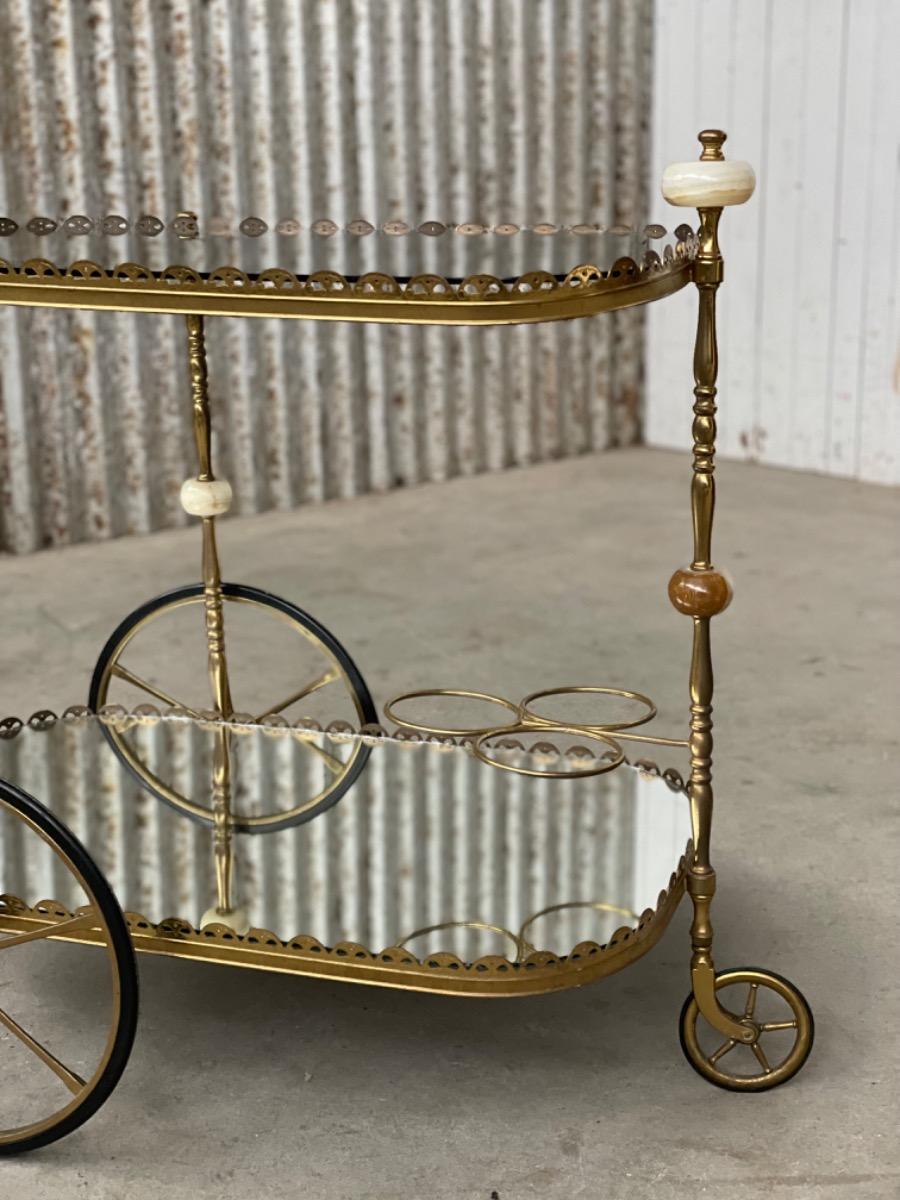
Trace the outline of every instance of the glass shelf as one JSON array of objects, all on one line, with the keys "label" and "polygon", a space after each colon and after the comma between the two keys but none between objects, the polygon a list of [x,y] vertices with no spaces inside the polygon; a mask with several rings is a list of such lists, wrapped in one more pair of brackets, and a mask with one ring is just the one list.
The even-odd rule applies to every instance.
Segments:
[{"label": "glass shelf", "polygon": [[[538,991],[573,985],[622,966],[656,942],[682,893],[683,859],[690,834],[688,805],[678,785],[626,765],[611,773],[564,781],[512,774],[477,761],[467,744],[282,726],[228,726],[235,809],[240,816],[291,807],[300,796],[320,790],[334,767],[365,751],[365,763],[354,784],[335,805],[305,823],[272,832],[232,835],[233,907],[244,911],[249,930],[239,937],[222,917],[200,931],[216,895],[212,829],[147,792],[112,750],[110,733],[126,739],[139,765],[201,803],[209,803],[213,750],[223,724],[152,714],[103,720],[81,714],[0,725],[0,776],[32,794],[71,827],[105,874],[129,917],[138,949],[308,974],[325,974],[427,990]],[[15,825],[8,819],[0,828],[0,928],[12,930],[78,903],[48,852],[23,854]],[[494,754],[538,769],[592,760],[590,749],[573,744],[566,748],[500,749]],[[58,906],[41,918],[34,907],[46,899]]]},{"label": "glass shelf", "polygon": [[331,221],[279,222],[273,227],[256,217],[236,223],[212,219],[202,222],[183,214],[168,221],[149,216],[0,218],[0,302],[57,306],[403,322],[490,323],[562,319],[648,301],[685,285],[696,248],[693,230],[682,224],[671,234],[661,225],[599,227],[590,223],[568,227],[424,223],[413,230],[395,221],[377,227],[360,219],[340,228]]}]

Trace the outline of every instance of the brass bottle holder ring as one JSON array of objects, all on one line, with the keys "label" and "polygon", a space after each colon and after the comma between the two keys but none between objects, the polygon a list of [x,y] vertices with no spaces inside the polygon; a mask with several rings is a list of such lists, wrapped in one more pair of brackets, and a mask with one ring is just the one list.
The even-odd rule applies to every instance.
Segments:
[{"label": "brass bottle holder ring", "polygon": [[[520,706],[504,698],[487,693],[463,689],[427,689],[405,693],[395,698],[385,705],[383,710],[386,717],[404,729],[444,737],[476,738],[485,735],[515,728],[520,722]],[[511,713],[513,719],[505,725],[491,725],[476,727],[443,727],[414,722],[397,715],[394,710],[396,706],[407,701],[436,697],[452,697],[464,699],[471,699],[500,706]]]},{"label": "brass bottle holder ring", "polygon": [[573,910],[589,910],[621,916],[630,922],[629,929],[637,925],[641,915],[630,909],[599,900],[571,901],[550,905],[529,916],[522,925],[518,933],[497,924],[475,920],[442,922],[416,929],[395,943],[393,948],[405,949],[411,941],[428,935],[457,929],[493,933],[508,940],[515,948],[515,962],[522,963],[538,949],[525,934],[539,919],[552,914]]},{"label": "brass bottle holder ring", "polygon": [[[519,705],[520,720],[524,723],[535,724],[555,729],[564,723],[569,728],[586,733],[596,732],[609,733],[636,728],[654,719],[657,714],[657,707],[649,697],[640,693],[617,688],[593,686],[567,686],[545,689],[534,692],[524,698]],[[646,708],[646,712],[635,720],[615,722],[601,722],[581,723],[567,720],[563,722],[556,718],[548,717],[533,711],[532,705],[543,698],[574,694],[592,694],[613,696],[636,701]]]},{"label": "brass bottle holder ring", "polygon": [[[531,778],[564,780],[586,778],[610,772],[625,762],[625,753],[621,746],[610,736],[595,730],[589,731],[581,727],[556,724],[548,725],[525,722],[501,729],[487,731],[475,739],[472,745],[472,753],[480,761],[495,768]],[[544,770],[505,763],[492,758],[485,752],[485,745],[490,739],[506,735],[543,733],[549,732],[583,736],[589,740],[601,742],[607,747],[607,753],[601,758],[595,758],[593,766],[575,770]]]},{"label": "brass bottle holder ring", "polygon": [[[473,755],[480,761],[495,768],[528,777],[552,779],[578,779],[608,773],[627,761],[619,740],[630,740],[679,747],[688,745],[685,740],[661,738],[628,732],[652,720],[657,714],[657,708],[650,698],[640,693],[616,688],[593,686],[567,686],[532,692],[517,704],[501,696],[468,689],[425,689],[402,694],[384,706],[384,715],[402,729],[433,736],[469,739]],[[532,735],[537,733],[551,733],[579,736],[602,743],[607,748],[594,767],[576,770],[540,770],[498,761],[487,754],[485,748],[490,739],[502,736]],[[442,726],[409,720],[396,714],[396,707],[408,700],[448,697],[480,701],[502,707],[515,718],[503,724],[488,726]],[[646,711],[631,721],[587,723],[565,722],[534,712],[532,706],[542,698],[573,694],[605,695],[636,701]],[[550,747],[555,753],[559,753],[558,747]]]},{"label": "brass bottle holder ring", "polygon": [[515,949],[515,961],[520,961],[529,953],[533,952],[533,947],[523,944],[520,937],[507,928],[491,923],[474,920],[466,921],[446,921],[423,927],[415,930],[395,943],[394,949],[405,949],[411,941],[431,934],[454,930],[468,930],[492,933],[509,941]]},{"label": "brass bottle holder ring", "polygon": [[611,904],[605,901],[571,901],[551,905],[531,915],[522,925],[518,934],[518,940],[523,945],[531,945],[525,933],[543,917],[556,913],[573,910],[590,910],[600,913],[615,914],[628,920],[630,924],[627,928],[636,927],[641,918],[640,914],[631,909]]}]

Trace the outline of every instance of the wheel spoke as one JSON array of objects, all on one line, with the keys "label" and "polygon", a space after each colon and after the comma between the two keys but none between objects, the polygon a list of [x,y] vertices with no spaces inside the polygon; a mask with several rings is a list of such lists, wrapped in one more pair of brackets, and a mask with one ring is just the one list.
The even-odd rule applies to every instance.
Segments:
[{"label": "wheel spoke", "polygon": [[96,923],[92,914],[83,914],[63,922],[51,924],[46,927],[25,933],[0,938],[0,950],[8,949],[12,947],[41,939],[63,936],[79,930],[93,928]]},{"label": "wheel spoke", "polygon": [[47,1066],[51,1069],[72,1093],[76,1095],[80,1093],[86,1085],[85,1080],[68,1068],[2,1009],[0,1009],[0,1022],[12,1033]]},{"label": "wheel spoke", "polygon": [[341,774],[345,770],[346,765],[341,759],[327,751],[310,738],[299,736],[299,744],[304,746],[316,753],[322,758],[327,768],[335,775]]},{"label": "wheel spoke", "polygon": [[324,673],[261,714],[254,719],[257,723],[261,722],[266,718],[280,713],[298,701],[333,682],[341,676],[336,667],[331,667]]},{"label": "wheel spoke", "polygon": [[184,711],[187,715],[195,719],[201,719],[200,713],[168,694],[160,688],[132,672],[117,662],[111,669],[111,673],[142,690],[171,707]]},{"label": "wheel spoke", "polygon": [[796,1019],[788,1021],[772,1022],[764,1023],[759,1026],[760,1032],[767,1032],[791,1029],[798,1029],[798,1023]]},{"label": "wheel spoke", "polygon": [[743,1018],[752,1018],[755,1010],[759,984],[752,981],[749,986],[748,995],[743,1014]]},{"label": "wheel spoke", "polygon": [[756,1058],[763,1070],[764,1074],[770,1074],[772,1069],[763,1050],[758,1041],[752,1044],[752,1050]]},{"label": "wheel spoke", "polygon": [[708,1061],[710,1065],[714,1065],[731,1050],[738,1044],[736,1039],[729,1039],[708,1057]]}]

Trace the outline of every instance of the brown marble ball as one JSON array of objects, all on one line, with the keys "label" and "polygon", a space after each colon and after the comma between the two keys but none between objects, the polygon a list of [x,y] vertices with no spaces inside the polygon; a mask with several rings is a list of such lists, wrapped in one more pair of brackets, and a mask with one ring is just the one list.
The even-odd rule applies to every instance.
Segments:
[{"label": "brown marble ball", "polygon": [[673,606],[680,612],[692,617],[712,617],[727,608],[732,599],[733,591],[729,578],[724,574],[714,569],[697,570],[690,568],[684,568],[676,571],[669,581],[668,594]]}]

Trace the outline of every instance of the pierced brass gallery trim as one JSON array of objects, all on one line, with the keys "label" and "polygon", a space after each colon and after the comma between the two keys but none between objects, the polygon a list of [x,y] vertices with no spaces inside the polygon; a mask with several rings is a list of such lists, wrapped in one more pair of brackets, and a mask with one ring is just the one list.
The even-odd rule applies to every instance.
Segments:
[{"label": "pierced brass gallery trim", "polygon": [[[213,963],[432,993],[450,993],[483,997],[547,993],[583,984],[618,971],[650,950],[663,934],[684,892],[686,858],[682,858],[658,900],[656,908],[644,910],[635,926],[620,926],[603,946],[591,941],[578,943],[566,957],[536,950],[518,962],[493,954],[467,964],[451,953],[435,953],[418,958],[403,947],[393,946],[376,953],[356,943],[343,942],[329,948],[311,936],[299,935],[285,942],[269,931],[253,928],[242,937],[221,923],[198,931],[188,922],[173,917],[156,925],[139,914],[125,914],[136,951]],[[32,908],[15,896],[0,896],[0,931],[16,935],[70,920],[71,914],[54,902],[43,901]],[[59,935],[59,940],[93,944],[100,939],[97,930],[81,926]]]},{"label": "pierced brass gallery trim", "polygon": [[29,260],[20,266],[0,259],[0,303],[30,306],[188,314],[207,316],[273,317],[409,324],[486,325],[541,322],[582,317],[650,302],[676,292],[692,281],[696,244],[692,236],[662,257],[650,250],[640,265],[628,257],[619,260],[607,271],[586,263],[560,279],[546,272],[532,272],[511,282],[480,274],[453,285],[439,276],[417,276],[405,282],[377,272],[352,280],[331,272],[317,272],[305,278],[282,270],[265,271],[255,278],[233,268],[222,268],[205,275],[185,266],[173,266],[156,273],[138,264],[126,263],[109,270],[87,260],[63,269],[44,259]]}]

